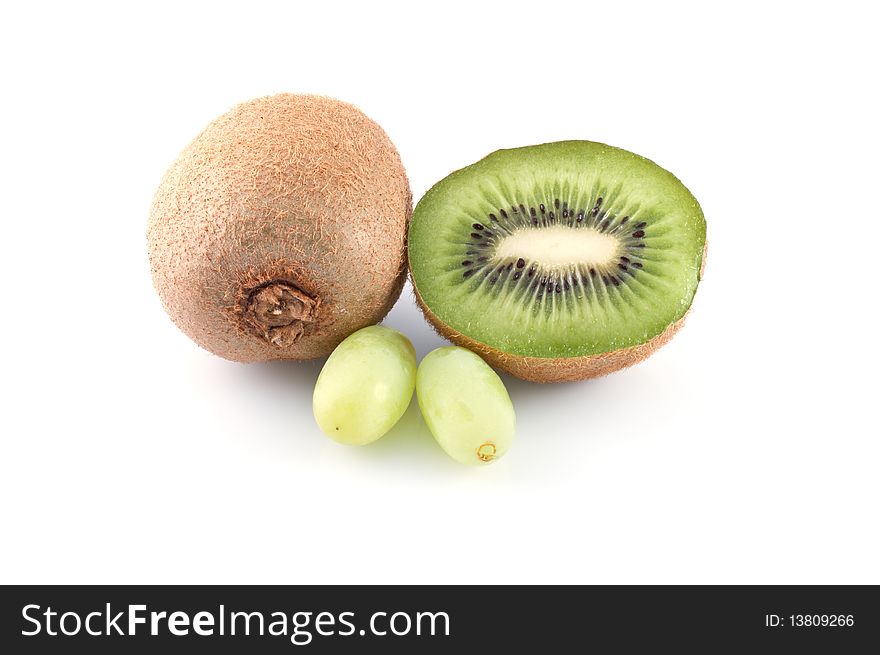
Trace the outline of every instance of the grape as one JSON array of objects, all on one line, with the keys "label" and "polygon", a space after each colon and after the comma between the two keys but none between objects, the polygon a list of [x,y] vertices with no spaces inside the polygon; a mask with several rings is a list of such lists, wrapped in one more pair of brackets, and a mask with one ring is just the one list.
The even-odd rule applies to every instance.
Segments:
[{"label": "grape", "polygon": [[423,359],[417,371],[416,393],[421,411],[430,430],[441,447],[454,459],[465,464],[484,464],[499,458],[507,451],[515,433],[515,416],[512,404],[503,383],[496,373],[476,354],[463,348],[451,346],[434,350]]},{"label": "grape", "polygon": [[330,356],[319,374],[313,396],[313,412],[318,425],[329,436],[342,444],[363,445],[376,440],[388,432],[404,413],[410,403],[415,385],[416,367],[415,351],[410,341],[397,330],[381,326],[370,326],[353,333],[340,343]]}]

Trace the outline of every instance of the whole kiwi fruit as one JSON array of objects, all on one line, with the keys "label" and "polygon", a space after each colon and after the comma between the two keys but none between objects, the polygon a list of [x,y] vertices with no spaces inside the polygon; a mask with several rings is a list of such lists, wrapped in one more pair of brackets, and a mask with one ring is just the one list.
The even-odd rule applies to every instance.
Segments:
[{"label": "whole kiwi fruit", "polygon": [[668,341],[681,326],[694,297],[705,260],[706,224],[698,202],[678,179],[655,163],[625,150],[589,141],[569,141],[498,151],[438,182],[416,205],[409,231],[409,265],[417,300],[427,318],[443,336],[482,355],[490,364],[512,375],[535,382],[569,381],[603,375],[643,360]]},{"label": "whole kiwi fruit", "polygon": [[384,131],[356,107],[335,99],[312,95],[280,94],[244,102],[214,121],[188,145],[166,173],[156,193],[148,221],[148,249],[154,285],[169,316],[196,344],[230,361],[249,362],[283,359],[310,359],[326,355],[351,332],[380,321],[398,298],[405,278],[405,241],[412,205],[409,184],[398,153]]}]

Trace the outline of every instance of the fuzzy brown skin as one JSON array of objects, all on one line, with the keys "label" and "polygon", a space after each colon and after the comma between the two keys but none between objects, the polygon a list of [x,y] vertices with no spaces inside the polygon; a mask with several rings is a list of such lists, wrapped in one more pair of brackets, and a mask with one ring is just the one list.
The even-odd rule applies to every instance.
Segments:
[{"label": "fuzzy brown skin", "polygon": [[361,328],[381,321],[399,296],[406,274],[405,236],[412,209],[412,195],[399,155],[383,130],[351,104],[320,96],[284,94],[246,101],[211,123],[181,154],[166,174],[154,198],[147,231],[151,269],[155,286],[170,318],[198,345],[226,359],[242,362],[316,358],[329,354],[342,339]]},{"label": "fuzzy brown skin", "polygon": [[[645,343],[609,352],[586,356],[565,358],[544,358],[520,356],[506,353],[469,337],[453,329],[438,318],[424,303],[410,272],[413,290],[417,303],[427,320],[441,336],[456,344],[479,354],[492,366],[510,375],[528,381],[542,383],[570,382],[602,376],[641,362],[667,343],[683,325],[690,309],[678,320],[670,325],[661,333]],[[702,279],[705,268],[708,242],[704,246],[699,278]]]}]

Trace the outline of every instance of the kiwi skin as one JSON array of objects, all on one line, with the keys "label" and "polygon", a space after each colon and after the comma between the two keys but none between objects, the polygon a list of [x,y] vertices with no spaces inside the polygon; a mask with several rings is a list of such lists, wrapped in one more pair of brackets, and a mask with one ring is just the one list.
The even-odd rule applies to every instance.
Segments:
[{"label": "kiwi skin", "polygon": [[232,361],[249,362],[283,359],[311,359],[326,355],[351,332],[380,321],[399,297],[406,275],[406,232],[413,205],[410,187],[398,153],[384,131],[356,107],[328,97],[282,94],[244,102],[211,123],[181,154],[166,173],[156,193],[148,222],[147,236],[152,279],[165,309],[177,326],[202,348]]},{"label": "kiwi skin", "polygon": [[[683,325],[690,309],[679,319],[670,325],[661,333],[645,343],[600,354],[577,357],[559,358],[543,358],[512,355],[475,340],[453,329],[434,315],[423,301],[419,293],[410,267],[410,276],[417,303],[427,320],[440,335],[453,343],[478,353],[493,367],[515,377],[531,382],[544,383],[571,382],[603,376],[643,361],[668,342]],[[701,281],[705,269],[708,241],[704,245],[699,277]]]}]

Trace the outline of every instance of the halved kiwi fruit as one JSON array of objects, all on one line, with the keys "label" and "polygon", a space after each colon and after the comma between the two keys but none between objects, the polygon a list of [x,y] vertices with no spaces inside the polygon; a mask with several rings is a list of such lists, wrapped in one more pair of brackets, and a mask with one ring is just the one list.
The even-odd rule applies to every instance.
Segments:
[{"label": "halved kiwi fruit", "polygon": [[437,183],[417,205],[409,229],[408,250],[411,275],[417,299],[427,318],[443,336],[484,356],[494,366],[517,377],[538,382],[575,380],[603,375],[640,361],[669,340],[688,312],[701,276],[706,240],[705,220],[697,201],[676,177],[653,162],[624,150],[588,141],[568,141],[499,151]]}]

